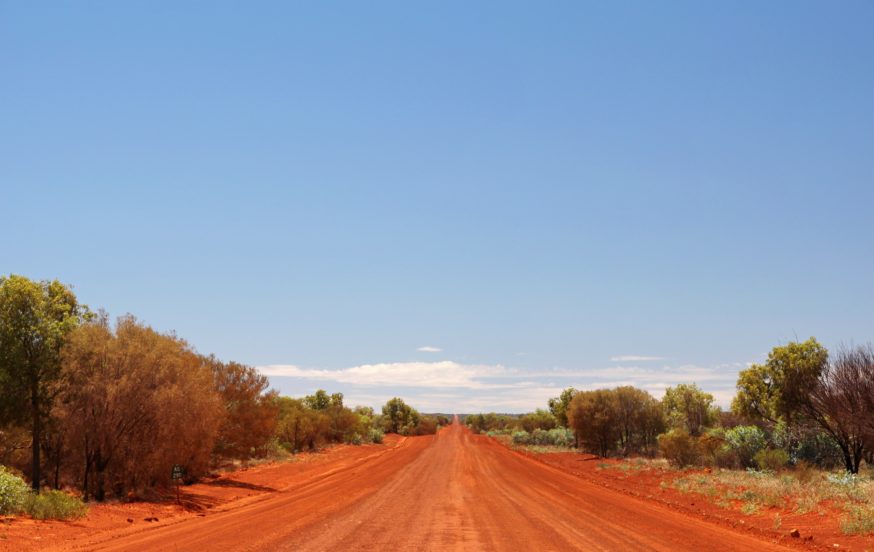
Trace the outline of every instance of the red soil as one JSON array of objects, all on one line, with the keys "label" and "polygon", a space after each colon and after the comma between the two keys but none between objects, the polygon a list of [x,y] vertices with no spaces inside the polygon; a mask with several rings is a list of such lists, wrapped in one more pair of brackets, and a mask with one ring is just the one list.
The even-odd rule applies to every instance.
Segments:
[{"label": "red soil", "polygon": [[[125,504],[96,506],[85,520],[70,523],[17,520],[0,531],[0,550],[532,550],[718,550],[765,551],[786,550],[785,543],[804,548],[817,544],[775,541],[757,533],[714,522],[665,505],[613,490],[528,456],[510,450],[486,436],[473,435],[457,423],[434,436],[397,439],[381,446],[339,447],[308,461],[255,468],[184,489],[187,510],[172,504]],[[144,522],[143,517],[159,517],[159,522]]]}]

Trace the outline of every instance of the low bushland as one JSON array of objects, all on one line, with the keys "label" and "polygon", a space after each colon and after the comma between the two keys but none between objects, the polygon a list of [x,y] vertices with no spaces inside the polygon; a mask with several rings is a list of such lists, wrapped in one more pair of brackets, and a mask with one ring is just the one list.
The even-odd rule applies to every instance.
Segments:
[{"label": "low bushland", "polygon": [[573,445],[574,441],[573,433],[569,430],[564,428],[554,428],[549,430],[539,429],[535,429],[531,432],[525,431],[516,431],[512,433],[512,443],[519,445],[550,446],[565,447],[569,447]]},{"label": "low bushland", "polygon": [[25,504],[25,510],[32,518],[41,520],[52,519],[58,520],[75,519],[82,517],[87,513],[87,507],[80,499],[71,496],[59,490],[50,490],[37,494],[33,493],[29,494]]},{"label": "low bushland", "polygon": [[87,506],[79,499],[58,490],[47,491],[39,494],[32,492],[23,479],[7,470],[4,466],[0,466],[0,515],[12,515],[25,513],[36,519],[44,520],[49,519],[59,520],[74,519],[81,517],[87,512]]},{"label": "low bushland", "polygon": [[839,505],[845,512],[840,524],[846,533],[865,533],[874,531],[874,482],[872,478],[849,473],[832,473],[810,469],[806,464],[794,469],[787,469],[778,472],[751,469],[743,470],[716,469],[709,472],[693,472],[676,478],[670,483],[664,482],[662,486],[669,486],[682,492],[703,495],[719,506],[726,508],[738,508],[749,516],[767,508],[777,508],[803,513],[815,511],[828,505]]}]

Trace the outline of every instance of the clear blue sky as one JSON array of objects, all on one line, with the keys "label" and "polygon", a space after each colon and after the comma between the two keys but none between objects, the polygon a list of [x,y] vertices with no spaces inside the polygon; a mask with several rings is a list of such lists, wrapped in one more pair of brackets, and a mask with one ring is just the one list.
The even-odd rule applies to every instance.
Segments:
[{"label": "clear blue sky", "polygon": [[130,312],[161,330],[174,330],[201,351],[263,367],[280,391],[297,395],[320,387],[344,391],[353,402],[376,404],[397,392],[424,410],[526,410],[562,388],[634,383],[659,394],[664,385],[694,379],[726,404],[737,370],[778,344],[815,335],[827,346],[872,340],[874,299],[874,5],[870,2],[398,2],[302,3],[284,2],[2,2],[0,8],[0,272],[68,281],[84,302],[117,315]]}]

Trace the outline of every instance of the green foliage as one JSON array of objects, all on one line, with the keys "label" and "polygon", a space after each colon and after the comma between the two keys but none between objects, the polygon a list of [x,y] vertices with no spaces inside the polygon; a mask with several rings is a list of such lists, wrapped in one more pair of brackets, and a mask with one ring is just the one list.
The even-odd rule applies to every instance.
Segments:
[{"label": "green foliage", "polygon": [[832,469],[842,464],[843,460],[842,456],[842,452],[837,442],[829,435],[821,431],[809,431],[804,433],[802,437],[795,445],[792,451],[793,460],[797,462],[804,461],[809,462],[823,469]]},{"label": "green foliage", "polygon": [[375,428],[371,428],[369,435],[370,441],[375,444],[381,444],[384,438],[384,434],[382,430]]},{"label": "green foliage", "polygon": [[847,514],[841,518],[841,529],[846,534],[862,534],[866,535],[874,532],[874,505],[869,504],[865,505],[854,505],[852,504],[845,507]]},{"label": "green foliage", "polygon": [[343,407],[343,393],[334,393],[329,396],[325,390],[318,389],[315,394],[304,397],[303,401],[309,409],[323,411],[328,409],[331,407]]},{"label": "green foliage", "polygon": [[710,425],[715,419],[715,413],[713,407],[714,398],[711,394],[703,392],[697,385],[693,384],[680,384],[674,387],[668,387],[662,400],[662,404],[670,425],[675,428],[683,427],[692,436],[699,436],[703,429]]},{"label": "green foliage", "polygon": [[71,496],[61,491],[56,490],[52,490],[37,494],[29,494],[25,505],[25,509],[29,515],[35,519],[45,520],[47,519],[60,520],[75,519],[83,517],[87,512],[88,508],[80,499]]},{"label": "green foliage", "polygon": [[511,415],[491,413],[484,414],[480,413],[467,416],[465,422],[474,433],[515,430],[520,428],[520,417]]},{"label": "green foliage", "polygon": [[562,447],[570,447],[574,445],[574,436],[571,430],[564,428],[555,428],[548,431],[548,442],[552,445]]},{"label": "green foliage", "polygon": [[551,446],[570,447],[573,443],[573,432],[564,428],[554,428],[550,430],[536,429],[532,432],[522,431],[513,432],[512,437],[513,444],[522,445]]},{"label": "green foliage", "polygon": [[396,397],[389,400],[382,408],[382,412],[383,416],[382,420],[384,432],[392,433],[401,433],[414,431],[419,421],[419,413],[414,409],[405,403],[402,399]]},{"label": "green foliage", "polygon": [[692,465],[696,465],[700,459],[700,452],[697,439],[682,428],[675,428],[668,432],[659,436],[658,441],[659,448],[663,456],[671,465],[681,468]]},{"label": "green foliage", "polygon": [[725,441],[735,454],[741,467],[746,468],[757,466],[756,455],[766,447],[766,437],[764,432],[759,428],[755,426],[738,426],[725,431]]},{"label": "green foliage", "polygon": [[774,472],[778,471],[786,467],[789,461],[789,455],[785,450],[779,449],[763,449],[755,454],[754,460],[756,464],[760,469]]},{"label": "green foliage", "polygon": [[37,282],[21,276],[0,277],[0,385],[0,420],[29,421],[32,431],[32,487],[39,490],[41,475],[40,444],[42,440],[42,422],[52,405],[51,385],[59,378],[61,349],[69,333],[90,316],[87,307],[79,304],[71,289],[57,280]]},{"label": "green foliage", "polygon": [[[841,451],[840,455],[848,472],[858,472],[862,460],[874,450],[874,407],[874,350],[871,346],[841,350],[831,362],[827,351],[814,337],[802,343],[792,342],[784,346],[773,348],[764,366],[755,365],[739,374],[736,397],[732,407],[738,413],[753,419],[767,420],[772,423],[786,423],[791,428],[816,426],[834,440]],[[797,453],[790,446],[790,456],[797,460]]]},{"label": "green foliage", "polygon": [[564,427],[568,427],[568,421],[567,410],[573,398],[578,392],[572,387],[566,389],[557,397],[549,399],[548,404],[549,410],[550,412],[556,420],[559,426]]},{"label": "green foliage", "polygon": [[749,418],[775,422],[794,418],[814,387],[828,360],[828,351],[812,337],[803,343],[791,342],[784,346],[774,348],[769,354],[768,359],[764,365],[753,365],[739,374],[737,385],[737,394],[732,404],[732,410]]},{"label": "green foliage", "polygon": [[788,453],[789,461],[793,465],[804,462],[826,469],[833,469],[843,463],[842,452],[836,440],[820,429],[811,425],[795,423],[790,426],[785,420],[780,420],[771,431],[771,440],[774,447],[782,449]]},{"label": "green foliage", "polygon": [[533,413],[529,413],[522,416],[519,421],[520,426],[527,432],[532,432],[536,430],[549,430],[555,428],[557,424],[557,421],[553,414],[548,411],[542,409],[538,409]]},{"label": "green foliage", "polygon": [[4,466],[0,465],[0,515],[6,515],[19,513],[23,508],[29,493],[28,485],[19,477],[9,472]]},{"label": "green foliage", "polygon": [[309,408],[304,400],[287,397],[278,397],[276,400],[279,411],[277,427],[277,436],[284,447],[291,452],[299,452],[306,449],[314,450],[321,444],[328,440],[329,420],[323,412]]}]

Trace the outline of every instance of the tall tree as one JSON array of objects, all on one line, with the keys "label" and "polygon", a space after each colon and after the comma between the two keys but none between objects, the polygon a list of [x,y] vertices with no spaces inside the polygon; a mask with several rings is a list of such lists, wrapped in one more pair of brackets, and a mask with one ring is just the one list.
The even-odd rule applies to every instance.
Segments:
[{"label": "tall tree", "polygon": [[868,435],[872,430],[874,416],[871,407],[874,402],[874,353],[870,346],[839,351],[834,360],[830,361],[828,351],[814,339],[792,343],[772,349],[765,366],[754,366],[739,374],[737,395],[733,403],[733,410],[752,419],[760,419],[775,423],[781,422],[793,427],[817,427],[832,439],[840,449],[847,470],[856,474],[867,450],[873,446]]},{"label": "tall tree", "polygon": [[802,411],[825,431],[840,447],[847,472],[858,473],[861,462],[866,456],[866,451],[874,446],[872,439],[874,428],[874,351],[870,346],[839,350],[832,361],[825,365],[815,385],[810,388],[808,396],[801,402]]},{"label": "tall tree", "polygon": [[585,391],[576,393],[567,409],[568,423],[573,430],[578,443],[591,452],[606,457],[615,451],[620,435],[620,428],[618,422],[618,418],[616,394],[612,390],[601,389],[592,391]]},{"label": "tall tree", "polygon": [[548,406],[550,411],[556,419],[559,425],[563,427],[568,427],[568,421],[567,410],[573,398],[576,394],[577,390],[571,387],[562,391],[562,392],[558,397],[550,398],[548,401]]},{"label": "tall tree", "polygon": [[203,358],[203,362],[212,369],[216,389],[224,403],[225,417],[220,427],[216,445],[216,452],[221,455],[245,458],[260,453],[273,437],[276,430],[278,410],[275,399],[276,393],[269,390],[269,382],[266,376],[259,373],[255,368],[234,362],[221,362],[213,356]]},{"label": "tall tree", "polygon": [[713,407],[714,397],[710,394],[703,391],[695,384],[680,384],[674,387],[667,387],[662,403],[668,419],[675,427],[684,427],[691,436],[698,436],[703,428],[709,425],[715,418]]},{"label": "tall tree", "polygon": [[765,365],[753,365],[739,374],[737,385],[737,394],[732,404],[733,411],[748,418],[777,423],[782,420],[790,423],[803,409],[803,405],[807,403],[810,392],[815,386],[828,361],[828,351],[812,337],[804,342],[791,342],[783,346],[776,347],[770,352]]},{"label": "tall tree", "polygon": [[0,399],[6,415],[11,417],[28,418],[31,427],[32,447],[32,487],[39,492],[41,480],[41,466],[40,451],[43,419],[52,404],[51,384],[58,378],[60,367],[60,351],[67,337],[88,315],[87,307],[80,304],[71,289],[58,281],[34,281],[22,276],[0,277],[0,380],[4,384],[0,388]]},{"label": "tall tree", "polygon": [[663,431],[665,426],[664,417],[661,406],[658,401],[646,391],[629,386],[621,386],[613,390],[616,402],[617,422],[620,429],[620,445],[625,454],[652,449],[657,443],[657,435]]},{"label": "tall tree", "polygon": [[102,500],[109,491],[120,497],[128,490],[169,482],[172,465],[183,465],[187,477],[196,477],[206,470],[220,425],[225,418],[222,400],[216,390],[212,372],[184,341],[171,334],[162,334],[128,316],[119,319],[113,331],[105,317],[94,323],[84,324],[73,333],[63,352],[62,378],[57,386],[61,389],[55,415],[68,429],[71,444],[79,449],[77,456],[82,462],[82,492]]},{"label": "tall tree", "polygon": [[402,432],[405,428],[415,426],[419,420],[419,415],[417,411],[405,403],[402,399],[397,397],[390,399],[382,408],[384,430],[390,433],[397,433]]}]

